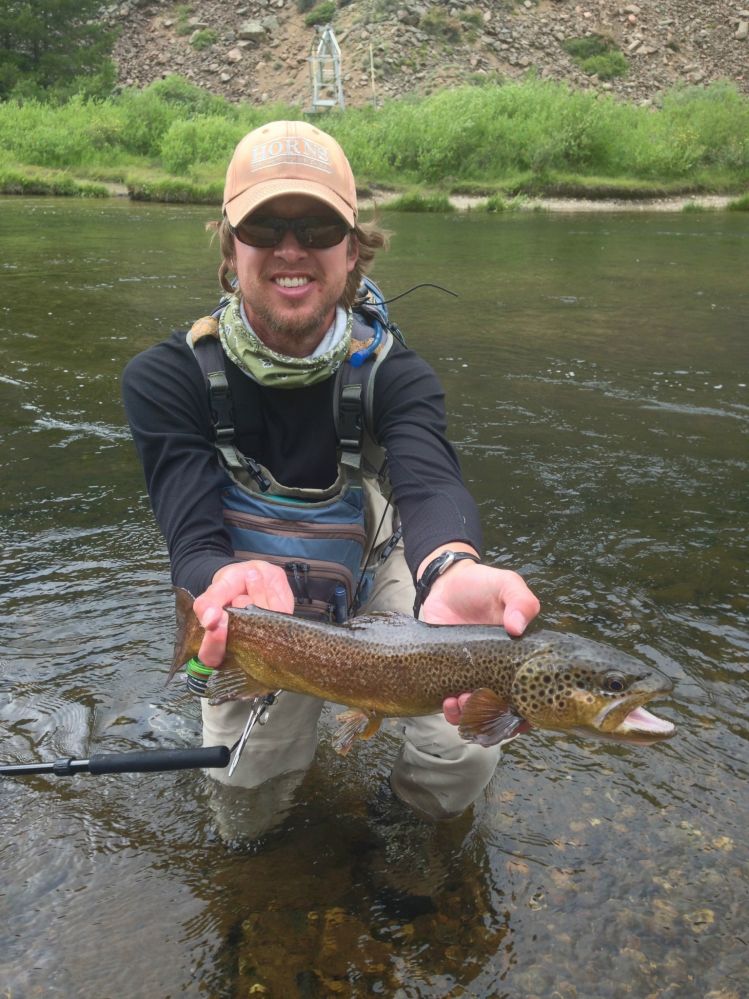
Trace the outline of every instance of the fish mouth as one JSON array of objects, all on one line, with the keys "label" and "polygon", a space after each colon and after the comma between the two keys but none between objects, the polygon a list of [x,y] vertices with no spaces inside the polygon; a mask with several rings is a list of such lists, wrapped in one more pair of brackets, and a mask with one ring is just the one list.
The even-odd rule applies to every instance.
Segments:
[{"label": "fish mouth", "polygon": [[[616,740],[642,744],[648,744],[669,738],[675,734],[675,724],[658,716],[645,708],[642,701],[633,707],[627,703],[613,705],[599,720],[599,731],[602,735]],[[652,694],[647,701],[658,694]]]},{"label": "fish mouth", "polygon": [[640,705],[629,711],[626,715],[614,729],[609,732],[612,736],[625,738],[629,741],[653,742],[673,736],[675,732],[675,725],[669,721],[661,718]]}]

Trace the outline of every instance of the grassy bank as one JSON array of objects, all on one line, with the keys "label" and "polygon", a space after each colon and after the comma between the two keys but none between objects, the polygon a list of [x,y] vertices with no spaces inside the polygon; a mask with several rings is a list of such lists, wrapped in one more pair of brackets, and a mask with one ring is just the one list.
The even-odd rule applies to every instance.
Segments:
[{"label": "grassy bank", "polygon": [[[499,199],[525,194],[600,197],[642,197],[689,193],[744,194],[749,188],[749,100],[728,83],[678,89],[666,95],[658,109],[628,105],[601,94],[573,91],[560,84],[529,80],[501,85],[469,86],[439,93],[418,101],[394,101],[379,110],[355,109],[316,120],[343,143],[361,186],[385,187],[408,193],[404,208],[415,194],[437,206],[440,195],[459,194]],[[142,91],[128,91],[106,100],[92,101],[77,97],[58,107],[34,102],[0,104],[0,190],[7,193],[43,191],[48,181],[50,193],[100,193],[124,184],[131,197],[153,200],[220,203],[225,166],[237,141],[249,130],[273,118],[303,116],[295,107],[233,105],[173,76]]]}]

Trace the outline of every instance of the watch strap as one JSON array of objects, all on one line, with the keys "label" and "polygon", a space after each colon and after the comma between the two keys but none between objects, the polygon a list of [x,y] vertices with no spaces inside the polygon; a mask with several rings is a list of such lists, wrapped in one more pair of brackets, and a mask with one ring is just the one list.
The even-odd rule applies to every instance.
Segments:
[{"label": "watch strap", "polygon": [[428,563],[416,585],[416,593],[413,610],[414,617],[418,619],[421,608],[429,593],[436,579],[442,575],[457,561],[469,559],[475,563],[481,562],[479,555],[469,552],[448,550],[441,553]]}]

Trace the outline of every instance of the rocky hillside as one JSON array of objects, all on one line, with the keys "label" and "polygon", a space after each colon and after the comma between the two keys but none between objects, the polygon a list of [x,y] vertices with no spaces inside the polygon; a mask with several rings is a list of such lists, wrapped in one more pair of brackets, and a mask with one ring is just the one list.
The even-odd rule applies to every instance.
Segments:
[{"label": "rocky hillside", "polygon": [[[567,81],[576,88],[598,88],[637,102],[649,102],[678,82],[701,84],[728,78],[749,94],[749,0],[639,0],[638,4],[615,0],[446,0],[328,0],[334,30],[341,49],[346,106],[357,106],[414,93],[423,95],[443,87],[483,77],[515,79],[532,70],[543,78]],[[309,57],[319,42],[318,30],[308,24],[310,5],[302,0],[128,0],[108,7],[107,21],[118,26],[121,33],[115,51],[121,85],[140,87],[174,72],[213,92],[234,100],[255,103],[282,101],[309,108],[311,97]],[[565,50],[564,42],[593,34],[610,39],[627,62],[624,75],[605,80],[586,74]]]}]

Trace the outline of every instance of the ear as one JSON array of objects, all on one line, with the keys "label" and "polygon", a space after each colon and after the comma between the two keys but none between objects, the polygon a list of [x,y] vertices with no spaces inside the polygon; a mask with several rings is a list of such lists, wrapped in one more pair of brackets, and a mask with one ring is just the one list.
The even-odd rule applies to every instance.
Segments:
[{"label": "ear", "polygon": [[355,232],[351,232],[348,237],[347,252],[347,272],[352,272],[359,258],[359,242]]}]

